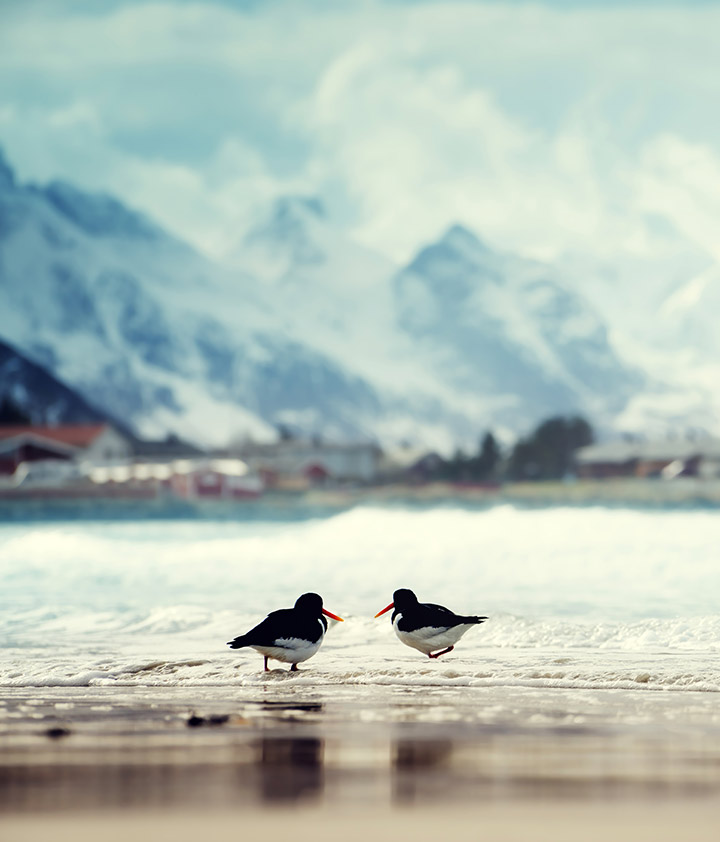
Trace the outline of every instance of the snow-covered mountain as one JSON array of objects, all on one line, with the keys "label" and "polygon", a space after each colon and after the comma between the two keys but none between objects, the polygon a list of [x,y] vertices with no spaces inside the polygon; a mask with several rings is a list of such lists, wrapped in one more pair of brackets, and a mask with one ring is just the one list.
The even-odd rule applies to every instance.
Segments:
[{"label": "snow-covered mountain", "polygon": [[609,327],[612,344],[622,356],[646,374],[646,387],[632,396],[625,410],[614,418],[617,429],[638,430],[655,437],[686,430],[719,432],[720,426],[720,334],[716,325],[720,302],[720,266],[717,257],[666,219],[649,214],[644,221],[644,228],[629,241],[626,251],[615,254],[612,261],[599,262],[586,254],[565,255],[556,268],[565,283],[581,282],[583,291]]},{"label": "snow-covered mountain", "polygon": [[[511,434],[526,429],[539,419],[556,412],[584,412],[600,423],[609,423],[643,382],[643,376],[619,360],[609,343],[607,331],[591,305],[563,285],[547,266],[489,250],[471,231],[455,225],[437,242],[424,249],[403,269],[347,239],[328,221],[318,200],[284,198],[276,202],[267,218],[254,225],[233,257],[246,273],[262,278],[268,300],[283,301],[282,324],[288,334],[319,349],[356,370],[385,393],[412,405],[415,421],[426,430],[433,422],[467,441],[488,425]],[[413,431],[393,413],[378,419],[378,431],[413,437]]]},{"label": "snow-covered mountain", "polygon": [[275,314],[281,334],[336,361],[340,366],[372,384],[378,397],[378,408],[371,426],[373,436],[384,442],[417,441],[449,451],[457,441],[474,442],[482,426],[493,423],[490,403],[481,395],[463,395],[449,386],[442,372],[430,373],[418,360],[416,342],[398,327],[392,279],[399,268],[387,258],[350,240],[328,219],[322,203],[314,197],[281,197],[272,203],[265,216],[260,216],[228,258],[228,263],[241,273],[258,279],[257,292],[264,312]]},{"label": "snow-covered mountain", "polygon": [[412,371],[402,363],[411,355],[412,347],[407,343],[403,346],[396,327],[390,279],[398,267],[382,256],[362,247],[346,237],[328,220],[322,203],[316,198],[282,197],[273,202],[266,216],[258,219],[229,259],[246,274],[259,279],[266,309],[276,311],[279,329],[298,341],[309,343],[351,369],[357,370],[374,382],[382,381],[385,387],[408,393],[406,379]]},{"label": "snow-covered mountain", "polygon": [[[582,412],[596,425],[641,430],[650,418],[713,427],[713,412],[705,380],[688,387],[679,370],[669,384],[661,366],[647,364],[639,348],[619,347],[597,304],[584,298],[572,273],[491,249],[472,232],[456,224],[403,268],[354,242],[333,225],[316,198],[282,197],[257,218],[222,265],[211,261],[111,197],[87,193],[59,181],[46,186],[20,185],[0,156],[0,337],[97,406],[146,436],[159,437],[171,432],[203,444],[222,444],[239,437],[269,438],[279,423],[334,438],[374,437],[385,443],[405,439],[443,448],[473,442],[488,427],[508,436],[524,432],[548,414]],[[685,306],[696,288],[669,290],[663,301]],[[697,309],[685,307],[686,318],[700,317]]]},{"label": "snow-covered mountain", "polygon": [[89,405],[83,398],[44,370],[41,366],[33,363],[6,343],[0,341],[0,404],[6,401],[13,407],[19,410],[35,424],[53,426],[67,424],[92,424],[110,420],[106,414]]},{"label": "snow-covered mountain", "polygon": [[258,281],[235,270],[229,274],[110,197],[85,193],[61,182],[41,187],[18,185],[9,166],[1,162],[0,173],[0,337],[101,408],[148,437],[172,432],[203,443],[225,443],[233,436],[271,437],[277,423],[299,424],[302,428],[342,436],[366,434],[379,407],[374,388],[324,355],[288,337],[277,328],[275,315],[266,311],[257,294]]},{"label": "snow-covered mountain", "polygon": [[428,369],[442,372],[458,390],[493,397],[496,419],[513,429],[521,427],[524,419],[577,411],[606,424],[625,407],[630,396],[644,384],[642,375],[622,362],[611,347],[605,326],[588,302],[558,281],[551,269],[543,264],[493,251],[468,229],[455,225],[437,242],[423,249],[394,279],[399,325],[414,339]]}]

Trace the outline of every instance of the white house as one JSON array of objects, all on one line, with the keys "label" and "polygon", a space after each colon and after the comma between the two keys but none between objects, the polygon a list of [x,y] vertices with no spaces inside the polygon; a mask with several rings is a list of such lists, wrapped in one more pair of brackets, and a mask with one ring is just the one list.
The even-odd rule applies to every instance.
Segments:
[{"label": "white house", "polygon": [[327,443],[314,441],[288,440],[270,444],[248,444],[242,450],[241,455],[254,469],[262,473],[286,476],[302,476],[312,481],[330,480],[369,483],[377,478],[381,452],[377,445],[371,442],[344,443]]},{"label": "white house", "polygon": [[0,427],[0,459],[4,473],[12,473],[18,464],[51,459],[72,460],[76,462],[86,461],[97,464],[123,462],[132,456],[132,442],[109,424],[97,424],[95,425],[70,425],[54,427],[27,426],[7,427]]}]

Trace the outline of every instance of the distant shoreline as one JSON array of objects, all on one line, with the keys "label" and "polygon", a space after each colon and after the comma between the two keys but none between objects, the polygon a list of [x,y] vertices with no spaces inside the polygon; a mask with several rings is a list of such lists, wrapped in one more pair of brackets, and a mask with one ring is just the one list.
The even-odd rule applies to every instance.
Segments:
[{"label": "distant shoreline", "polygon": [[450,505],[481,509],[507,504],[523,507],[586,506],[591,505],[638,508],[720,508],[720,481],[691,479],[659,480],[635,479],[509,483],[502,486],[438,483],[431,483],[414,486],[395,484],[361,487],[319,487],[302,491],[270,491],[259,497],[245,500],[185,499],[169,496],[149,497],[126,494],[89,496],[85,494],[47,496],[38,492],[0,496],[0,523],[40,520],[85,519],[249,519],[292,520],[328,516],[361,505],[399,507],[430,507]]}]

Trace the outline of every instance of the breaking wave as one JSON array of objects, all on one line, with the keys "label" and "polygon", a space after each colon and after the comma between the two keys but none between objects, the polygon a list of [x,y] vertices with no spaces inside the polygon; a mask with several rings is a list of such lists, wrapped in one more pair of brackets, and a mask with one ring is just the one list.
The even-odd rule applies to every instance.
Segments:
[{"label": "breaking wave", "polygon": [[[166,522],[15,524],[0,527],[0,684],[7,686],[222,686],[262,689],[264,682],[295,682],[292,686],[525,687],[719,691],[720,616],[715,598],[720,591],[720,518],[708,511],[645,512],[596,508],[525,511],[507,505],[478,511],[447,507],[429,510],[389,509],[365,506],[330,517],[288,522]],[[323,593],[327,607],[347,620],[331,629],[320,652],[296,676],[278,671],[262,675],[262,659],[251,651],[229,652],[224,643],[257,622],[270,610],[289,604],[306,589]],[[396,641],[387,617],[371,620],[399,585],[413,587],[421,599],[447,604],[460,612],[489,614],[489,621],[466,635],[451,656],[431,663]]]}]

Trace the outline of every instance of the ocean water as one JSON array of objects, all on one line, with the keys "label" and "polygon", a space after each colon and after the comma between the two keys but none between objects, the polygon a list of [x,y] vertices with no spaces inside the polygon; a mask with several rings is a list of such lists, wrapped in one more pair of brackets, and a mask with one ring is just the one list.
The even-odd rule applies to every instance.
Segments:
[{"label": "ocean water", "polygon": [[[697,712],[720,729],[720,644],[720,514],[711,510],[634,510],[604,507],[525,509],[504,505],[477,510],[448,506],[428,509],[362,506],[330,515],[280,520],[259,508],[252,520],[16,521],[0,525],[0,688],[111,688],[120,695],[148,688],[194,688],[198,699],[224,692],[246,699],[261,698],[272,688],[300,696],[330,697],[360,706],[363,717],[389,716],[383,705],[388,693],[403,694],[408,701],[434,699],[431,716],[534,719],[538,695],[555,691],[566,721],[588,720],[600,707],[606,720],[688,722]],[[328,609],[345,617],[345,623],[333,623],[318,654],[291,675],[284,664],[269,674],[262,673],[262,658],[252,650],[230,651],[225,644],[276,608],[287,607],[304,591],[320,592]],[[432,661],[396,640],[388,615],[373,619],[399,586],[412,588],[421,600],[444,604],[457,612],[489,615],[489,621],[469,631],[451,654]]]}]

